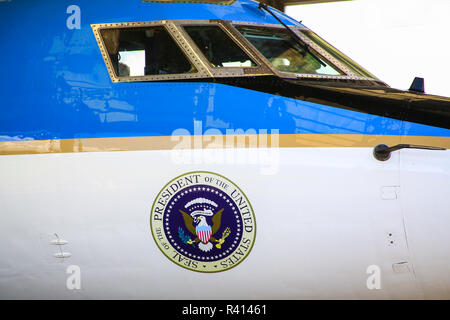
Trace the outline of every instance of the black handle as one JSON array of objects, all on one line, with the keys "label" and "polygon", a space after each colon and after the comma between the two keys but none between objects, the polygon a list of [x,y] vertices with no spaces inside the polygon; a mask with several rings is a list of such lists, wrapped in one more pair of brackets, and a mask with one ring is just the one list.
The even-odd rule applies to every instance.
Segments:
[{"label": "black handle", "polygon": [[374,157],[378,160],[381,161],[385,161],[389,159],[391,155],[391,152],[401,149],[408,148],[415,149],[436,150],[446,150],[446,148],[437,147],[429,146],[416,145],[406,144],[400,144],[390,147],[384,144],[379,144],[374,148],[373,153]]}]

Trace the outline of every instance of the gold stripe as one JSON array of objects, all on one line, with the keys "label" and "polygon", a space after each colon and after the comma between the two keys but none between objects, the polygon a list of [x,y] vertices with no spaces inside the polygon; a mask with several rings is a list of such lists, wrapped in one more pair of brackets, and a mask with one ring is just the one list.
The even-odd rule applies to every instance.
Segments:
[{"label": "gold stripe", "polygon": [[278,147],[283,148],[306,147],[373,147],[379,144],[393,145],[402,143],[450,148],[450,137],[408,136],[380,135],[336,134],[282,134],[278,135],[222,135],[214,136],[210,135],[198,136],[177,136],[143,137],[95,138],[48,140],[13,141],[0,142],[0,155],[36,154],[59,153],[125,151],[150,150],[194,149],[229,148]]}]

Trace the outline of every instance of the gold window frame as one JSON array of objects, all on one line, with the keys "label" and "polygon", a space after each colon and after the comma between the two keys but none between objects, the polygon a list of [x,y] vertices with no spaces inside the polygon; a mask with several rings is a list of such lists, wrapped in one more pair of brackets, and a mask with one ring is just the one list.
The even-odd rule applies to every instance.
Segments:
[{"label": "gold window frame", "polygon": [[[289,27],[310,47],[346,74],[344,75],[324,75],[312,74],[294,73],[282,72],[272,66],[272,65],[249,41],[242,36],[245,45],[255,49],[256,53],[261,60],[270,68],[273,73],[282,78],[287,78],[296,79],[300,78],[321,79],[330,79],[353,80],[371,80],[380,82],[380,80],[371,78],[363,77],[355,73],[346,66],[332,56],[314,42],[301,33],[300,30],[309,30],[307,27],[291,26]],[[248,26],[284,29],[286,28],[279,24],[246,22],[238,21],[232,21],[231,24],[234,29],[240,34],[238,30],[233,27],[237,26]]]},{"label": "gold window frame", "polygon": [[[258,54],[252,49],[254,48],[246,45],[245,38],[238,32],[234,29],[229,21],[221,20],[179,20],[173,22],[178,28],[178,30],[183,37],[195,52],[204,65],[208,68],[209,72],[215,77],[232,77],[250,75],[273,75],[273,72],[267,66],[265,62],[261,60]],[[184,29],[185,26],[218,26],[256,65],[248,67],[214,67]]]},{"label": "gold window frame", "polygon": [[[160,21],[130,22],[96,24],[92,24],[91,26],[112,82],[116,83],[121,82],[135,82],[166,81],[196,79],[234,77],[249,75],[255,76],[260,75],[273,75],[274,73],[271,67],[261,59],[257,51],[251,46],[246,45],[246,40],[238,31],[234,29],[230,22],[222,20],[162,20]],[[190,63],[198,70],[194,73],[134,76],[121,76],[117,75],[112,63],[105,43],[101,35],[101,31],[106,29],[129,28],[138,27],[154,27],[158,26],[163,26],[181,50]],[[229,38],[251,58],[257,66],[245,67],[213,67],[208,60],[183,28],[183,26],[201,26],[203,25],[210,25],[219,26]]]},{"label": "gold window frame", "polygon": [[[163,20],[164,21],[127,22],[116,23],[94,24],[91,25],[95,38],[98,44],[112,82],[116,83],[121,82],[132,82],[155,81],[166,81],[182,79],[187,79],[206,78],[211,77],[211,75],[202,63],[201,64],[196,55],[192,51],[183,38],[176,33],[176,29],[174,25],[168,21]],[[131,28],[135,28],[138,27],[161,27],[165,28],[169,35],[185,56],[188,61],[198,70],[192,73],[171,74],[155,75],[133,76],[121,76],[117,75],[112,63],[105,43],[101,35],[101,31],[106,29]]]},{"label": "gold window frame", "polygon": [[[345,75],[334,76],[280,72],[237,30],[234,26],[254,26],[284,29],[282,25],[277,24],[219,20],[162,20],[160,21],[126,22],[115,23],[93,24],[91,26],[112,82],[116,83],[127,82],[145,82],[219,78],[269,75],[287,79],[329,79],[382,81],[375,79],[363,77],[356,74],[329,54],[314,42],[305,36],[300,31],[308,28],[296,26],[290,26],[293,31],[314,50],[341,70]],[[118,76],[114,69],[100,31],[106,29],[144,27],[153,27],[162,25],[181,50],[190,63],[196,68],[198,72],[192,73],[134,76]],[[201,26],[203,25],[215,25],[220,27],[225,33],[239,47],[255,62],[256,66],[246,67],[213,67],[184,29],[183,26]]]}]

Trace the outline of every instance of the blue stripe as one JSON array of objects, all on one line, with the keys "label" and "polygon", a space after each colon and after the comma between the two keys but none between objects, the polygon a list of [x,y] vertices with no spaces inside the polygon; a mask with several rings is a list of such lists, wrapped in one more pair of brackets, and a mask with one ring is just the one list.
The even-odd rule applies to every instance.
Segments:
[{"label": "blue stripe", "polygon": [[[305,133],[332,134],[450,136],[450,130],[438,128],[381,117],[219,84],[203,83],[112,83],[90,26],[95,23],[173,19],[220,19],[269,23],[277,23],[271,16],[258,10],[249,11],[248,5],[255,6],[254,2],[247,0],[238,1],[231,6],[196,4],[145,4],[141,0],[75,1],[81,8],[81,30],[70,30],[66,28],[67,8],[73,1],[24,1],[0,2],[0,26],[3,31],[0,43],[0,53],[2,57],[2,82],[0,86],[0,141],[147,136],[168,136],[174,134],[195,134],[200,125],[199,134],[208,133],[207,129],[217,129],[224,135],[229,130],[244,129],[277,129],[282,134],[298,134]],[[285,17],[287,23],[296,22]]]},{"label": "blue stripe", "polygon": [[300,134],[305,133],[328,134],[398,135],[441,136],[450,136],[450,130],[408,122],[402,124],[402,121],[274,95],[220,84],[206,83],[144,83],[140,84],[119,84],[113,88],[81,89],[81,93],[70,89],[59,99],[43,104],[39,101],[29,102],[6,113],[6,108],[1,108],[0,127],[0,141],[84,138],[150,136],[165,136],[185,134],[209,134],[208,129],[218,130],[223,134],[227,134],[227,130],[246,129],[278,129],[280,134]]}]

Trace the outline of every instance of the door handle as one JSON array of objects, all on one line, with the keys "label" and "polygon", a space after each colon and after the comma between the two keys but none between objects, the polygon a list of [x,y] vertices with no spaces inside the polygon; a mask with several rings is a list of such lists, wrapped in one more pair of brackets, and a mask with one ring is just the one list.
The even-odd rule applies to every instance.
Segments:
[{"label": "door handle", "polygon": [[385,161],[389,159],[391,155],[391,152],[402,149],[406,148],[415,149],[436,150],[446,150],[446,148],[429,146],[416,145],[406,144],[400,144],[390,147],[384,144],[379,144],[374,148],[373,153],[374,156],[377,160],[381,161]]}]

